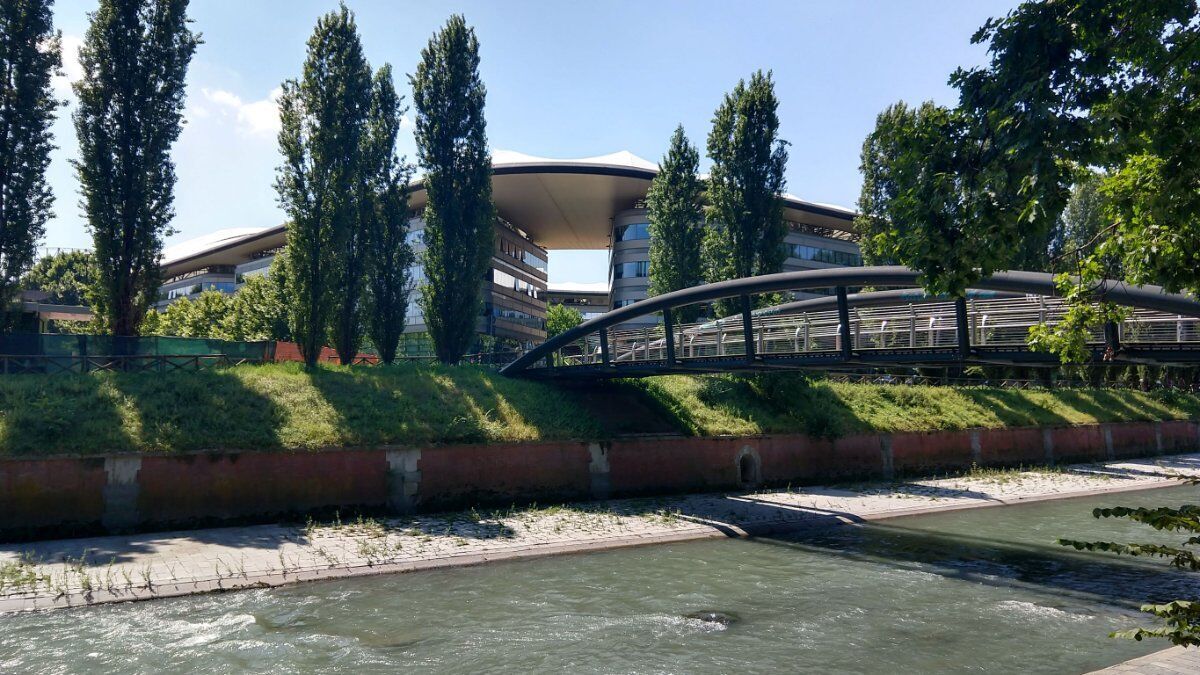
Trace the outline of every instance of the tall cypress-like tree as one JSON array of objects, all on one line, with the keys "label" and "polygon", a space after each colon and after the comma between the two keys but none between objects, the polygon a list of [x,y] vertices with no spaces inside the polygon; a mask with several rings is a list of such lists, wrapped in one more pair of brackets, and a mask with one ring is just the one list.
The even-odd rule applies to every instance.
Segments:
[{"label": "tall cypress-like tree", "polygon": [[[740,81],[715,112],[707,146],[707,154],[713,162],[708,188],[708,226],[704,246],[705,277],[710,282],[774,273],[781,270],[785,255],[782,245],[786,231],[782,216],[781,194],[785,186],[784,171],[787,159],[786,141],[779,139],[778,102],[770,72],[757,71],[748,82]],[[717,303],[718,313],[726,314],[734,309],[732,302]]]},{"label": "tall cypress-like tree", "polygon": [[369,225],[368,250],[370,271],[367,286],[368,332],[384,363],[391,364],[395,361],[399,339],[404,331],[410,291],[410,269],[415,255],[408,241],[408,183],[412,171],[396,153],[396,141],[404,108],[402,99],[395,90],[390,66],[385,65],[375,75],[373,98],[365,154],[369,158],[371,171],[365,182],[365,219]]},{"label": "tall cypress-like tree", "polygon": [[51,79],[61,65],[60,35],[52,28],[51,0],[12,0],[0,4],[0,329],[9,326],[12,318],[11,306],[20,276],[31,267],[53,203],[53,195],[45,178],[53,139],[50,129],[60,102],[53,97]]},{"label": "tall cypress-like tree", "polygon": [[487,144],[484,111],[486,92],[478,72],[479,59],[477,38],[462,16],[454,15],[430,41],[411,80],[416,116],[416,142],[427,194],[424,261],[427,283],[421,287],[420,302],[438,360],[448,364],[459,361],[473,341],[482,302],[482,285],[494,244],[494,207],[491,197],[491,162]]},{"label": "tall cypress-like tree", "polygon": [[[654,296],[702,284],[701,250],[704,234],[704,227],[701,201],[702,189],[698,174],[699,155],[697,149],[691,145],[681,124],[673,133],[669,148],[660,165],[660,171],[653,181],[647,195],[650,229],[649,295]],[[678,319],[685,322],[694,321],[699,315],[701,308],[698,304],[676,309]]]},{"label": "tall cypress-like tree", "polygon": [[188,0],[102,0],[93,14],[79,55],[84,78],[73,85],[79,102],[73,116],[79,143],[79,156],[74,165],[81,184],[82,204],[95,247],[97,283],[91,295],[92,307],[114,335],[137,335],[139,325],[157,294],[160,283],[159,257],[174,214],[172,203],[176,174],[169,150],[181,132],[187,68],[201,38],[189,29],[187,14]]},{"label": "tall cypress-like tree", "polygon": [[290,327],[308,367],[314,366],[330,332],[343,364],[355,356],[361,336],[361,300],[366,268],[366,234],[362,216],[363,148],[371,102],[371,71],[365,57],[352,13],[345,6],[320,18],[309,41],[302,79],[283,82],[280,103],[281,130],[278,139],[284,161],[275,180],[280,202],[290,220],[286,241]]}]

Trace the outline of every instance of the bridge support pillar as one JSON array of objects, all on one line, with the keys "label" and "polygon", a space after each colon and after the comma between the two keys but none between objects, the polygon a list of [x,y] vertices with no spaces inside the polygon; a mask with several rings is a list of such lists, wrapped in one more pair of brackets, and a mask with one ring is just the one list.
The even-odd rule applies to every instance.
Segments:
[{"label": "bridge support pillar", "polygon": [[669,308],[663,310],[665,352],[665,358],[667,366],[672,366],[676,364],[675,339],[674,333],[672,312]]},{"label": "bridge support pillar", "polygon": [[842,358],[848,361],[852,359],[853,355],[852,333],[851,332],[848,301],[847,296],[847,289],[843,286],[839,286],[835,288],[836,294],[841,354]]},{"label": "bridge support pillar", "polygon": [[608,335],[607,329],[599,329],[599,339],[602,363],[605,367],[610,365],[610,359]]},{"label": "bridge support pillar", "polygon": [[956,328],[959,356],[964,361],[970,358],[971,354],[971,345],[967,305],[965,297],[957,297],[955,301]]},{"label": "bridge support pillar", "polygon": [[747,362],[754,362],[756,358],[754,341],[752,305],[751,299],[749,295],[741,295],[742,312],[743,334],[743,340],[745,347],[745,355]]}]

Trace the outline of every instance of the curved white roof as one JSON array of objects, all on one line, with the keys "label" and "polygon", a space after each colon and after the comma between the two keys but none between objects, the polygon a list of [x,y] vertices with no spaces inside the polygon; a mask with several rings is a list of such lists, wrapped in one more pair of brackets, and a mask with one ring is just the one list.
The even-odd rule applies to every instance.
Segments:
[{"label": "curved white roof", "polygon": [[231,244],[241,239],[261,233],[272,228],[264,227],[245,227],[241,228],[228,228],[219,230],[163,248],[161,265],[169,265],[182,259],[190,257],[207,250]]},{"label": "curved white roof", "polygon": [[[493,149],[493,199],[500,216],[527,232],[537,244],[548,249],[604,249],[609,247],[613,216],[642,202],[658,169],[658,165],[627,151],[576,159],[552,159],[501,149]],[[284,240],[284,225],[266,228],[241,228],[225,229],[172,246],[164,251],[163,262],[169,276],[217,264],[237,264],[256,251],[281,245]],[[806,201],[785,193],[783,197],[785,218],[791,221],[846,232],[852,231],[854,211],[843,207]],[[418,179],[414,184],[409,206],[416,212],[424,207],[426,194]]]}]

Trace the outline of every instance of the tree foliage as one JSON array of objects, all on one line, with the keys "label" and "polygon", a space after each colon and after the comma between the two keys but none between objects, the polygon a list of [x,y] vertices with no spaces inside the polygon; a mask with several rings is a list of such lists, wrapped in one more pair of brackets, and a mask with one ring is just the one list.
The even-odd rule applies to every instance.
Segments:
[{"label": "tree foliage", "polygon": [[57,253],[43,257],[21,278],[20,286],[22,290],[38,290],[47,294],[46,302],[50,304],[67,305],[85,305],[87,301],[87,291],[94,283],[95,272],[94,265],[94,257],[90,252],[80,251],[62,251]]},{"label": "tree foliage", "polygon": [[[1067,320],[1055,328],[1039,327],[1031,336],[1034,346],[1077,359],[1085,333],[1114,318],[1111,308],[1103,307],[1104,275],[1117,269],[1132,283],[1160,283],[1170,291],[1200,291],[1200,109],[1195,92],[1200,83],[1200,21],[1195,0],[1165,0],[1161,2],[1103,2],[1099,0],[1061,0],[1054,2],[1025,2],[1001,19],[991,19],[973,36],[973,42],[987,45],[990,60],[981,67],[956,70],[950,81],[960,92],[959,106],[946,112],[945,136],[954,139],[955,151],[943,154],[935,137],[919,143],[896,141],[896,153],[874,149],[870,137],[864,151],[864,223],[869,231],[868,256],[878,249],[895,254],[895,261],[921,269],[928,289],[961,294],[972,280],[1007,266],[1042,261],[1041,240],[1055,246],[1054,228],[1071,199],[1072,185],[1094,168],[1103,171],[1101,212],[1113,236],[1093,237],[1060,284],[1073,303]],[[955,208],[943,214],[958,245],[939,241],[947,232],[889,216],[907,213],[905,200],[949,182],[955,183]],[[896,125],[884,113],[874,135],[894,137]]]},{"label": "tree foliage", "polygon": [[276,188],[281,204],[290,220],[287,232],[289,324],[308,367],[314,366],[327,337],[331,337],[344,364],[356,355],[361,337],[361,300],[366,277],[368,224],[365,220],[367,183],[365,149],[372,98],[372,72],[365,57],[353,14],[345,6],[320,18],[309,41],[301,79],[284,81],[279,103],[281,124],[279,144],[284,160],[277,173]]},{"label": "tree foliage", "polygon": [[368,223],[367,255],[370,272],[367,284],[368,333],[384,364],[394,363],[400,338],[404,331],[411,290],[410,269],[414,259],[413,249],[408,240],[408,186],[412,169],[396,154],[396,141],[402,115],[406,109],[395,89],[390,66],[385,65],[375,75],[371,111],[367,137],[367,156],[370,162],[365,188],[366,192],[364,220]]},{"label": "tree foliage", "polygon": [[97,275],[90,302],[111,333],[136,336],[140,322],[156,297],[160,283],[159,261],[164,237],[169,234],[176,174],[169,150],[181,132],[187,68],[201,38],[189,29],[188,0],[101,0],[93,14],[79,55],[84,77],[73,85],[78,101],[73,117],[79,143],[79,156],[73,163],[81,184],[82,205],[94,243]]},{"label": "tree foliage", "polygon": [[[703,284],[703,270],[701,264],[701,250],[705,231],[702,207],[702,187],[699,177],[699,152],[689,143],[681,124],[673,133],[669,147],[647,194],[650,235],[649,264],[649,295],[654,296]],[[701,309],[697,304],[676,310],[680,321],[687,322],[696,320]]]},{"label": "tree foliage", "polygon": [[286,307],[280,292],[280,285],[270,277],[252,276],[232,295],[214,290],[205,291],[194,298],[184,298],[174,301],[161,311],[149,311],[140,328],[141,334],[205,338],[241,341],[288,340]]},{"label": "tree foliage", "polygon": [[484,111],[486,91],[479,75],[479,45],[474,31],[461,15],[453,15],[423,50],[415,74],[410,78],[416,115],[415,132],[419,163],[424,172],[426,197],[424,241],[426,248],[423,258],[426,281],[421,287],[420,303],[437,358],[444,363],[457,363],[473,342],[482,303],[482,286],[494,244],[493,226],[495,214],[491,196],[491,160],[487,145]]},{"label": "tree foliage", "polygon": [[[778,103],[770,73],[759,71],[752,75],[748,84],[743,79],[725,98],[714,114],[713,123],[707,142],[707,154],[713,162],[708,184],[707,230],[703,250],[706,281],[712,282],[779,272],[786,257],[782,246],[786,231],[782,216],[781,194],[785,187],[784,171],[787,160],[787,143],[779,138]],[[716,305],[718,313],[727,314],[734,308],[727,300]]]},{"label": "tree foliage", "polygon": [[61,102],[54,98],[51,79],[61,67],[61,35],[53,29],[51,6],[53,0],[11,0],[0,4],[0,328],[7,327],[12,321],[11,305],[20,276],[33,265],[37,245],[44,233],[46,222],[52,214],[53,195],[45,177],[53,147],[52,125]]},{"label": "tree foliage", "polygon": [[[1193,573],[1200,572],[1200,560],[1194,548],[1200,544],[1200,506],[1186,505],[1177,508],[1133,508],[1123,507],[1094,509],[1093,514],[1095,518],[1123,518],[1147,525],[1158,531],[1177,532],[1191,535],[1179,546],[1148,543],[1089,542],[1069,539],[1060,539],[1059,544],[1080,550],[1095,551],[1134,556],[1164,558],[1173,566]],[[1169,639],[1175,645],[1200,646],[1200,601],[1177,600],[1168,603],[1143,605],[1141,609],[1162,620],[1162,625],[1152,628],[1138,628],[1115,632],[1112,636],[1140,640],[1148,637]],[[1192,484],[1196,484],[1195,479],[1188,479]]]},{"label": "tree foliage", "polygon": [[546,327],[547,337],[551,338],[574,328],[583,323],[583,316],[578,309],[557,303],[550,303],[547,308]]}]

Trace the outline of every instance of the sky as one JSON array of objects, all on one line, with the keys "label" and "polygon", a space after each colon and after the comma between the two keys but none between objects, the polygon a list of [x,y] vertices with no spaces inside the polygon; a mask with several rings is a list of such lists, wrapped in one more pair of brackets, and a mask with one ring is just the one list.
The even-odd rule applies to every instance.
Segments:
[{"label": "sky", "polygon": [[[860,189],[859,150],[879,111],[896,101],[954,103],[957,95],[946,81],[956,67],[982,64],[987,53],[969,39],[988,17],[1003,15],[1015,5],[1014,0],[891,0],[763,1],[691,0],[442,2],[398,0],[346,0],[356,16],[368,58],[374,67],[392,63],[399,91],[409,97],[408,78],[429,38],[452,13],[463,13],[481,41],[481,74],[488,91],[486,111],[490,147],[552,158],[579,158],[624,150],[658,162],[677,123],[702,150],[713,112],[726,92],[757,69],[773,70],[780,105],[781,137],[790,143],[786,191],[807,200],[853,207]],[[281,81],[300,75],[306,43],[318,16],[336,8],[334,0],[192,0],[190,14],[204,39],[189,69],[184,131],[173,150],[178,175],[173,230],[167,246],[221,229],[272,226],[284,220],[272,185],[278,163],[276,98]],[[68,162],[76,153],[69,82],[80,75],[75,55],[97,0],[56,0],[56,25],[63,32],[65,76],[56,79],[56,88],[69,103],[54,126],[57,146],[48,175],[57,200],[44,243],[47,248],[90,248],[90,239],[78,202],[78,183]],[[550,282],[602,282],[607,279],[606,253],[552,251]],[[401,133],[400,152],[414,157],[411,120]]]}]

